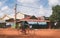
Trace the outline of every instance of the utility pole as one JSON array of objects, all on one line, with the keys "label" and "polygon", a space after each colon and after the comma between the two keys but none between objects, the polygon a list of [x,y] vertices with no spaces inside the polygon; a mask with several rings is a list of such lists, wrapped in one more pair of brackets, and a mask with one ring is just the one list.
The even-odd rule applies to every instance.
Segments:
[{"label": "utility pole", "polygon": [[16,22],[17,14],[17,4],[15,4],[15,10],[14,8],[15,12],[15,22],[14,20],[15,24],[15,28],[17,28],[17,23],[16,25],[17,20]]}]

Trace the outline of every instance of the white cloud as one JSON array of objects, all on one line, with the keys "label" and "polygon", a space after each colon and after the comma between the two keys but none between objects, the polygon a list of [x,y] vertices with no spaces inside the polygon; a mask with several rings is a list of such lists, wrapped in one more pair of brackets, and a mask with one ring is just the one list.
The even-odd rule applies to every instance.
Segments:
[{"label": "white cloud", "polygon": [[0,1],[0,7],[4,6],[4,5],[7,0],[2,0],[4,1]]},{"label": "white cloud", "polygon": [[7,6],[5,6],[1,8],[0,12],[4,14],[13,14],[14,13],[14,9],[11,9]]},{"label": "white cloud", "polygon": [[2,4],[2,2],[0,2],[0,7]]},{"label": "white cloud", "polygon": [[49,7],[48,9],[43,7],[44,6],[40,5],[40,8],[36,16],[44,16],[49,17],[52,13],[52,11]]},{"label": "white cloud", "polygon": [[0,1],[0,8],[3,4],[2,1],[1,3]]},{"label": "white cloud", "polygon": [[8,6],[3,6],[5,7],[0,7],[1,8],[0,11],[0,17],[4,15],[6,13],[6,9],[8,12],[7,7]]},{"label": "white cloud", "polygon": [[24,7],[20,6],[19,8],[18,6],[18,12],[21,12],[25,14],[32,15],[38,10],[33,8],[28,7]]},{"label": "white cloud", "polygon": [[5,6],[1,8],[1,11],[4,11],[9,9],[9,7],[7,6]]},{"label": "white cloud", "polygon": [[[52,12],[52,10],[48,8],[48,9],[44,8],[44,6],[42,6],[42,4],[39,5],[37,2],[37,1],[39,1],[39,0],[16,0],[21,3],[19,3],[20,4],[22,3],[22,6],[18,6],[18,11],[26,14],[29,14],[29,15],[35,15],[35,16],[47,16],[47,17],[51,15]],[[57,2],[56,2],[53,3],[52,0],[51,1],[49,0],[49,4],[52,4],[52,5]],[[32,7],[32,6],[34,6]],[[34,7],[34,8],[33,8]],[[39,8],[39,9],[38,8]]]},{"label": "white cloud", "polygon": [[16,0],[21,3],[18,3],[21,5],[22,2],[22,6],[18,6],[18,11],[23,13],[31,15],[35,15],[35,14],[38,10],[39,7],[37,3],[38,0]]},{"label": "white cloud", "polygon": [[38,3],[36,3],[40,0],[16,0],[18,1],[18,5],[20,6],[31,7],[29,8],[34,7],[39,7]]},{"label": "white cloud", "polygon": [[45,10],[43,6],[41,4],[39,11],[38,12],[38,16],[44,16],[45,12]]},{"label": "white cloud", "polygon": [[18,2],[25,3],[33,3],[37,1],[35,0],[17,0]]},{"label": "white cloud", "polygon": [[49,5],[52,6],[59,5],[60,1],[58,0],[48,0]]},{"label": "white cloud", "polygon": [[18,7],[18,11],[23,13],[26,14],[30,15],[34,15],[38,17],[40,16],[44,16],[49,17],[51,15],[52,11],[53,10],[49,9],[44,8],[41,4],[39,9],[27,7],[21,6]]},{"label": "white cloud", "polygon": [[52,9],[46,9],[45,16],[48,17],[52,14]]},{"label": "white cloud", "polygon": [[[37,4],[37,0],[17,0],[18,2],[21,2],[19,4],[22,3],[23,6],[18,6],[18,12],[21,12],[25,14],[28,14],[28,15],[35,15],[35,16],[45,16],[47,17],[50,16],[52,14],[52,10],[51,9],[47,9],[43,7],[41,3],[39,7],[39,4]],[[12,13],[14,13],[14,9],[12,9],[7,6],[1,7],[0,13],[1,12],[1,15],[6,13],[6,14],[11,14],[11,15],[14,15]],[[59,1],[58,0],[49,0],[49,4],[51,6],[57,5]],[[37,9],[37,8],[40,8],[40,9]],[[32,7],[32,6],[34,6]],[[34,7],[34,8],[33,8]]]},{"label": "white cloud", "polygon": [[49,12],[47,15],[44,16],[47,16],[51,15],[53,10],[52,11],[52,6],[60,5],[60,0],[48,0],[49,7],[50,9],[46,11]]},{"label": "white cloud", "polygon": [[0,10],[0,17],[4,16],[3,15],[3,14]]}]

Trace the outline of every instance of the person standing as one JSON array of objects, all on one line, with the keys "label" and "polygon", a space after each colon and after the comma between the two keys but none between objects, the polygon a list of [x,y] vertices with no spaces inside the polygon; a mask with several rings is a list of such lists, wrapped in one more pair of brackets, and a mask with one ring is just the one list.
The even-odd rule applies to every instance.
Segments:
[{"label": "person standing", "polygon": [[55,28],[57,28],[57,22],[55,22],[54,25]]}]

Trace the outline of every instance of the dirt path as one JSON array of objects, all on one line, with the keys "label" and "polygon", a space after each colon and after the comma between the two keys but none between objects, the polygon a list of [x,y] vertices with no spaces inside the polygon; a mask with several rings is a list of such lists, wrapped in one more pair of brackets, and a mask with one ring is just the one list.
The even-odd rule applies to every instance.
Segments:
[{"label": "dirt path", "polygon": [[60,30],[56,29],[55,30],[53,29],[41,29],[35,30],[37,29],[33,30],[29,30],[29,33],[27,35],[23,35],[21,32],[16,29],[0,29],[0,38],[60,38]]}]

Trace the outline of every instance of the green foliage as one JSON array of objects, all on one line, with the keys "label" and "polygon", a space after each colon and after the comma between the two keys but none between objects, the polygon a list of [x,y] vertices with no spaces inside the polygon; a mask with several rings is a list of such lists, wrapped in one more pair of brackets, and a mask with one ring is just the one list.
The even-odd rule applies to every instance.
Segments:
[{"label": "green foliage", "polygon": [[52,8],[53,11],[51,17],[50,15],[50,20],[53,21],[55,21],[60,20],[60,6],[58,5],[57,5],[53,7]]}]

